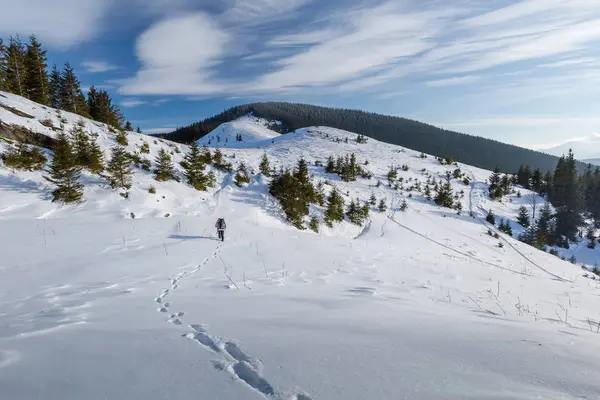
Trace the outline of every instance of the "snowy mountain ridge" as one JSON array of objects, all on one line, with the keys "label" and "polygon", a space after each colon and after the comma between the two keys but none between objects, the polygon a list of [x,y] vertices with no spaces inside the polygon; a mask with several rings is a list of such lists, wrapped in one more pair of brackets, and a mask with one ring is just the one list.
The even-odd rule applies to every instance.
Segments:
[{"label": "snowy mountain ridge", "polygon": [[[155,182],[152,172],[134,167],[133,185],[126,200],[101,177],[84,172],[84,203],[66,206],[50,202],[50,189],[41,172],[12,171],[0,163],[0,241],[4,247],[0,268],[0,392],[12,399],[198,398],[231,399],[434,399],[529,398],[561,399],[594,398],[599,392],[600,315],[596,306],[600,283],[591,273],[500,233],[483,220],[488,210],[509,221],[515,236],[523,230],[515,221],[518,209],[532,192],[523,189],[500,202],[488,200],[488,171],[461,164],[448,165],[431,156],[371,139],[358,144],[356,134],[327,127],[309,127],[282,136],[268,129],[264,121],[248,116],[221,126],[199,143],[220,150],[235,169],[242,161],[250,172],[251,183],[238,187],[233,182],[233,174],[207,167],[216,173],[217,186],[201,193],[183,182]],[[322,180],[327,194],[335,185],[346,201],[374,197],[388,205],[384,213],[371,206],[368,221],[359,227],[346,220],[329,227],[324,222],[324,208],[311,204],[309,213],[321,220],[319,233],[292,228],[268,190],[269,178],[258,173],[259,163],[265,153],[274,169],[293,167],[302,156],[307,161],[314,184]],[[0,93],[0,121],[54,138],[62,122],[68,132],[82,117],[47,108],[10,94]],[[129,131],[127,150],[152,161],[162,148],[172,153],[178,174],[187,147]],[[458,169],[461,177],[450,182],[464,212],[438,207],[422,193],[427,180],[439,180]],[[328,158],[352,154],[372,176],[347,183],[321,166]],[[106,157],[116,138],[107,126],[84,119],[85,129],[95,136]],[[591,270],[600,253],[581,244],[562,250],[565,258],[574,255]],[[219,216],[227,219],[226,241],[215,241],[214,222]],[[386,182],[391,166],[398,166],[397,190]],[[0,139],[0,153],[15,144]],[[149,153],[140,151],[145,142]]]}]

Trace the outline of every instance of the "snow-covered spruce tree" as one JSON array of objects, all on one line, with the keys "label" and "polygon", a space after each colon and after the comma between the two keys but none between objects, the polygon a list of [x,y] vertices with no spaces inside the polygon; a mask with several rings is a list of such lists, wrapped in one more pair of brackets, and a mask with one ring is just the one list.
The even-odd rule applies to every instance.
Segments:
[{"label": "snow-covered spruce tree", "polygon": [[171,157],[165,149],[161,148],[155,160],[156,167],[154,171],[155,175],[155,179],[158,181],[162,181],[175,180],[175,172]]},{"label": "snow-covered spruce tree", "polygon": [[403,199],[399,207],[400,211],[404,212],[405,211],[408,209],[408,204],[406,200],[407,199]]},{"label": "snow-covered spruce tree", "polygon": [[500,169],[497,165],[494,170],[489,179],[489,193],[490,199],[494,200],[500,198],[504,195],[502,185],[502,178],[500,173]]},{"label": "snow-covered spruce tree", "polygon": [[495,215],[491,209],[488,212],[487,216],[486,214],[486,221],[491,224],[494,225],[495,225],[496,222]]},{"label": "snow-covered spruce tree", "polygon": [[262,174],[267,177],[270,177],[271,175],[270,163],[268,157],[266,153],[264,153],[262,157],[259,165],[259,169]]},{"label": "snow-covered spruce tree", "polygon": [[244,162],[241,162],[234,178],[234,183],[239,187],[243,186],[245,184],[249,184],[250,182],[250,178],[248,174],[247,168]]},{"label": "snow-covered spruce tree", "polygon": [[216,182],[216,176],[214,172],[215,171],[210,171],[207,175],[207,186],[212,188],[216,187],[217,183]]},{"label": "snow-covered spruce tree", "polygon": [[526,207],[524,206],[520,206],[519,209],[518,217],[517,218],[517,222],[522,226],[526,228],[530,227],[530,217]]},{"label": "snow-covered spruce tree", "polygon": [[304,229],[303,224],[303,219],[309,212],[309,204],[304,197],[300,186],[293,173],[287,169],[274,176],[269,189],[270,194],[278,200],[286,216],[287,220],[299,229]]},{"label": "snow-covered spruce tree", "polygon": [[327,199],[327,207],[325,213],[325,221],[328,226],[331,227],[333,226],[333,222],[339,222],[343,221],[344,217],[344,213],[343,206],[344,208],[344,203],[343,199],[338,190],[334,187],[330,193]]},{"label": "snow-covered spruce tree", "polygon": [[217,148],[215,151],[214,155],[212,155],[212,165],[216,168],[222,171],[227,172],[232,172],[233,168],[231,164],[224,161],[223,153]]},{"label": "snow-covered spruce tree", "polygon": [[116,143],[122,146],[127,146],[128,144],[127,132],[124,130],[119,130],[116,137]]},{"label": "snow-covered spruce tree", "polygon": [[87,169],[91,172],[95,174],[100,174],[104,169],[104,155],[95,137],[90,137],[90,144],[89,159]]},{"label": "snow-covered spruce tree", "polygon": [[296,168],[294,172],[294,177],[297,182],[298,187],[299,185],[300,194],[307,203],[317,203],[317,194],[309,176],[308,165],[305,159],[301,157],[298,162]]},{"label": "snow-covered spruce tree", "polygon": [[385,212],[387,210],[387,206],[385,200],[386,199],[380,199],[379,204],[378,202],[378,207],[377,207],[379,212]]},{"label": "snow-covered spruce tree", "polygon": [[436,204],[443,207],[452,208],[453,204],[454,204],[452,187],[448,179],[445,183],[439,186],[436,192],[435,201]]},{"label": "snow-covered spruce tree", "polygon": [[336,167],[334,158],[330,155],[327,160],[327,163],[325,168],[325,172],[328,173],[335,173],[336,171]]},{"label": "snow-covered spruce tree", "polygon": [[53,202],[59,201],[65,203],[80,202],[83,196],[83,186],[79,181],[82,167],[78,165],[72,150],[71,145],[65,133],[61,131],[58,135],[54,150],[53,159],[51,165],[46,171],[47,175],[43,177],[57,187],[53,192]]},{"label": "snow-covered spruce tree", "polygon": [[196,190],[205,191],[208,185],[208,181],[207,177],[204,173],[205,165],[201,152],[196,142],[193,142],[190,147],[190,151],[185,155],[184,160],[181,164],[185,172],[184,173],[187,183],[194,187]]},{"label": "snow-covered spruce tree", "polygon": [[346,211],[346,215],[351,223],[358,225],[361,225],[364,219],[364,217],[361,210],[360,203],[356,200],[351,200]]},{"label": "snow-covered spruce tree", "polygon": [[377,204],[377,200],[375,195],[372,191],[371,197],[370,195],[369,203],[371,206],[375,206]]},{"label": "snow-covered spruce tree", "polygon": [[131,186],[131,179],[133,172],[130,167],[131,160],[123,146],[115,145],[111,150],[111,157],[107,166],[107,171],[111,187],[115,189],[123,189],[128,190]]},{"label": "snow-covered spruce tree", "polygon": [[397,171],[395,167],[393,166],[392,166],[389,171],[387,175],[388,182],[390,185],[390,186],[392,185],[393,181],[397,179]]}]

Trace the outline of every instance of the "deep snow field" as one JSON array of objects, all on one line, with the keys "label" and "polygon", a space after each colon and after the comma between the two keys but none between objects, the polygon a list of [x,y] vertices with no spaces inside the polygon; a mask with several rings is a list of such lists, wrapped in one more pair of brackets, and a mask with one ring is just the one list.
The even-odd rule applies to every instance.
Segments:
[{"label": "deep snow field", "polygon": [[[384,214],[372,209],[369,222],[363,228],[344,222],[329,229],[322,223],[320,234],[295,229],[285,222],[277,202],[268,195],[268,178],[256,174],[247,188],[234,186],[231,174],[218,173],[218,187],[201,193],[180,182],[154,182],[152,174],[137,169],[129,199],[122,198],[99,177],[84,174],[85,202],[71,207],[50,203],[50,190],[40,172],[12,172],[0,165],[0,399],[330,399],[600,399],[600,282],[583,276],[583,269],[502,235],[502,243],[487,234],[488,227],[481,219],[489,208],[510,221],[517,236],[516,212],[524,198],[506,197],[503,204],[485,199],[489,172],[459,164],[473,180],[471,186],[453,180],[456,191],[464,190],[462,215],[436,206],[415,191],[411,199],[376,181],[385,181],[390,165],[408,165],[409,171],[399,171],[399,177],[425,182],[425,172],[439,179],[449,167],[416,152],[371,140],[357,145],[354,134],[324,127],[307,128],[286,135],[264,132],[265,122],[246,116],[210,134],[234,135],[233,140],[218,143],[235,167],[241,160],[256,171],[261,157],[266,151],[273,165],[293,165],[302,155],[310,162],[314,181],[328,180],[351,198],[386,198],[389,209]],[[56,133],[38,121],[56,118],[56,111],[1,92],[0,102],[34,117],[21,117],[0,106],[0,119],[52,136]],[[347,183],[313,165],[314,161],[354,151],[361,162],[368,158],[373,179]],[[188,147],[129,133],[129,151],[148,141],[151,161],[162,146],[173,151],[178,162]],[[85,121],[107,154],[115,138],[104,125]],[[582,245],[564,252],[592,266],[599,253]],[[228,226],[225,243],[215,240],[214,224],[217,217],[225,217]],[[67,131],[80,117],[62,112]],[[402,197],[408,201],[408,211],[397,210]],[[235,142],[235,135],[246,130],[243,142]],[[322,210],[316,206],[310,212],[321,216]],[[150,185],[156,186],[156,195],[147,192]]]}]

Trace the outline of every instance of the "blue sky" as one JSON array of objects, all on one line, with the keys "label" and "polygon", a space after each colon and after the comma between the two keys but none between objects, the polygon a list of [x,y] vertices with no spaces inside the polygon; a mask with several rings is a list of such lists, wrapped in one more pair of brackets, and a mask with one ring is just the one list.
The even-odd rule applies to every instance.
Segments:
[{"label": "blue sky", "polygon": [[360,109],[412,118],[443,127],[529,147],[557,144],[600,131],[598,100],[600,93],[600,5],[597,0],[177,0],[0,0],[0,36],[35,33],[49,51],[50,62],[71,61],[85,87],[93,85],[106,87],[121,106],[128,119],[148,131],[168,129],[193,122],[234,105],[255,101],[281,100]]}]

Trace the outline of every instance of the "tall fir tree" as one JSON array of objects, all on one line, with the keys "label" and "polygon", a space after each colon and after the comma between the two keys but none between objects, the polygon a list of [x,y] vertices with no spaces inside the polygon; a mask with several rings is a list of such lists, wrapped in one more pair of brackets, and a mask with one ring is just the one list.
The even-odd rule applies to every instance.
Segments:
[{"label": "tall fir tree", "polygon": [[308,165],[305,159],[301,157],[298,162],[295,170],[293,175],[297,182],[298,187],[300,194],[303,198],[305,202],[310,203],[316,203],[316,192],[314,187],[310,179]]},{"label": "tall fir tree", "polygon": [[518,217],[517,218],[517,222],[521,225],[526,228],[529,227],[530,223],[530,218],[529,213],[526,207],[522,205],[519,209]]},{"label": "tall fir tree", "polygon": [[46,173],[48,174],[44,178],[55,185],[56,189],[52,193],[54,202],[59,201],[65,203],[79,202],[83,196],[83,185],[79,182],[81,171],[81,167],[77,163],[67,136],[63,131],[57,135],[52,162]]},{"label": "tall fir tree", "polygon": [[7,63],[6,78],[7,87],[9,92],[25,97],[28,95],[26,83],[27,79],[25,63],[26,57],[26,52],[23,44],[18,35],[15,37],[10,37],[8,46],[6,52]]},{"label": "tall fir tree", "polygon": [[0,39],[0,91],[8,91],[7,78],[8,59],[7,56],[7,49],[1,37]]},{"label": "tall fir tree", "polygon": [[270,164],[269,160],[266,153],[264,153],[262,157],[259,165],[259,169],[262,174],[268,177],[271,175]]},{"label": "tall fir tree", "polygon": [[42,49],[42,46],[34,35],[32,35],[27,46],[25,62],[26,76],[26,86],[29,98],[33,101],[41,104],[50,105],[50,96],[49,83],[47,69],[47,63],[46,50]]},{"label": "tall fir tree", "polygon": [[445,183],[439,186],[436,191],[436,195],[434,200],[437,205],[444,207],[452,208],[453,204],[454,204],[452,187],[449,179],[447,179]]},{"label": "tall fir tree", "polygon": [[56,109],[61,109],[62,107],[61,99],[62,83],[62,77],[55,63],[50,74],[49,83],[49,88],[50,106]]},{"label": "tall fir tree", "polygon": [[112,146],[111,157],[107,165],[107,171],[111,187],[115,189],[123,189],[128,190],[131,186],[131,179],[133,172],[130,167],[131,159],[124,147],[118,145]]},{"label": "tall fir tree", "polygon": [[201,152],[196,142],[193,142],[190,147],[190,151],[185,155],[184,160],[181,164],[184,169],[185,177],[188,183],[196,189],[202,191],[206,190],[208,185],[208,179],[204,172],[205,166]]},{"label": "tall fir tree", "polygon": [[583,210],[583,199],[581,187],[581,182],[577,176],[577,168],[573,152],[570,149],[568,155],[560,158],[555,172],[554,179],[553,193],[550,200],[556,209],[556,216],[557,224],[556,229],[559,236],[563,235],[571,240],[575,240],[578,229],[583,223],[581,213]]},{"label": "tall fir tree", "polygon": [[498,166],[496,166],[493,172],[489,178],[489,195],[491,199],[497,199],[503,197],[502,181],[502,177]]},{"label": "tall fir tree", "polygon": [[343,199],[338,190],[334,187],[331,191],[327,199],[327,207],[325,211],[325,221],[330,228],[334,222],[339,222],[343,221],[344,217],[344,203]]},{"label": "tall fir tree", "polygon": [[166,181],[175,179],[175,172],[171,158],[167,151],[162,147],[154,161],[156,166],[154,173],[155,173],[155,179],[158,181]]},{"label": "tall fir tree", "polygon": [[63,110],[75,113],[84,116],[90,116],[87,110],[87,102],[81,91],[80,82],[75,73],[74,70],[69,63],[65,63],[63,71],[61,75],[61,106]]}]

